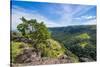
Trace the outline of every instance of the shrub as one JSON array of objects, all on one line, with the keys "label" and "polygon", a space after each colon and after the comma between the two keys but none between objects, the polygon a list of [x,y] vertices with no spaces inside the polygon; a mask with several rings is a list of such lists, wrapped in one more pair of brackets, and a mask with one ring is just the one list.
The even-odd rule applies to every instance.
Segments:
[{"label": "shrub", "polygon": [[26,44],[22,42],[13,42],[12,40],[11,45],[11,55],[12,53],[11,57],[12,55],[11,59],[12,58],[11,62],[16,62],[14,61],[17,56],[22,53],[24,48],[27,48],[32,46],[30,44]]},{"label": "shrub", "polygon": [[90,36],[86,33],[82,33],[84,34],[79,34],[81,35],[77,36],[77,38],[82,39],[90,39]]},{"label": "shrub", "polygon": [[55,58],[59,57],[64,54],[64,50],[60,44],[56,41],[51,39],[49,39],[45,41],[47,42],[45,43],[43,43],[37,44],[37,48],[41,51],[42,55],[43,56],[48,57]]},{"label": "shrub", "polygon": [[77,56],[70,51],[66,48],[65,54],[73,61],[71,62],[79,62],[79,60],[78,56]]}]

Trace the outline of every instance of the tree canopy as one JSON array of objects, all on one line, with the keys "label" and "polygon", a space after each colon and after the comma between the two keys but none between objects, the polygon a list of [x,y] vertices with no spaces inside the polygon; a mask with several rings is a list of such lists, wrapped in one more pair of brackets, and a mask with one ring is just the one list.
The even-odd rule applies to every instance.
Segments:
[{"label": "tree canopy", "polygon": [[30,39],[36,42],[42,42],[46,40],[47,39],[51,38],[51,36],[50,32],[49,32],[47,27],[45,26],[44,22],[37,22],[37,20],[35,19],[28,20],[23,17],[21,18],[22,22],[23,23],[20,23],[17,27],[18,31],[21,32],[22,36]]}]

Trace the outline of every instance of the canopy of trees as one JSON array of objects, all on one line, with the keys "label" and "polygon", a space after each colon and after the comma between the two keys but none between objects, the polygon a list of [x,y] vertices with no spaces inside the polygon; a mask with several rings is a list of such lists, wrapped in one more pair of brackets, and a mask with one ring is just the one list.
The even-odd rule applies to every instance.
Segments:
[{"label": "canopy of trees", "polygon": [[77,56],[79,57],[79,59],[83,58],[87,58],[91,59],[96,60],[96,25],[81,25],[79,26],[75,26],[61,27],[50,28],[50,30],[52,33],[52,38],[53,38],[58,41],[64,44],[65,47]]}]

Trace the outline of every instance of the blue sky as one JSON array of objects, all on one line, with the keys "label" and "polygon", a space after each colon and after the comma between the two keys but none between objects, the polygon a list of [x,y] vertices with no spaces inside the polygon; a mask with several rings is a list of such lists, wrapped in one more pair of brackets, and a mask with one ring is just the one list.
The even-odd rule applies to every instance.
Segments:
[{"label": "blue sky", "polygon": [[87,5],[71,4],[66,4],[54,3],[38,2],[33,2],[17,1],[12,1],[12,7],[11,5],[12,15],[12,29],[16,29],[16,26],[20,23],[21,23],[20,19],[18,18],[21,18],[23,16],[27,19],[37,19],[39,22],[44,21],[44,23],[45,23],[47,27],[59,27],[73,25],[87,25],[96,24],[96,6],[94,5]]}]

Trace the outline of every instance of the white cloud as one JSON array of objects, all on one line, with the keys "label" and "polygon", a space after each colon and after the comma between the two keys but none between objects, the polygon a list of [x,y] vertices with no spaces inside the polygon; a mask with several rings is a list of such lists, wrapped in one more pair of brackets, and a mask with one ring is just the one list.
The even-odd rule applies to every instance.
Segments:
[{"label": "white cloud", "polygon": [[[81,21],[74,21],[72,25],[96,25],[96,19],[90,19],[92,20],[83,21],[79,20]],[[81,18],[76,18],[79,19]]]},{"label": "white cloud", "polygon": [[81,18],[89,20],[87,19],[95,19],[97,17],[95,16],[81,16]]},{"label": "white cloud", "polygon": [[74,18],[73,19],[77,21],[85,21],[85,23],[89,20],[90,21],[96,19],[96,16],[90,16],[92,15],[88,16],[82,16]]},{"label": "white cloud", "polygon": [[91,20],[90,20],[83,24],[86,25],[96,25],[97,24],[97,20],[95,19]]}]

